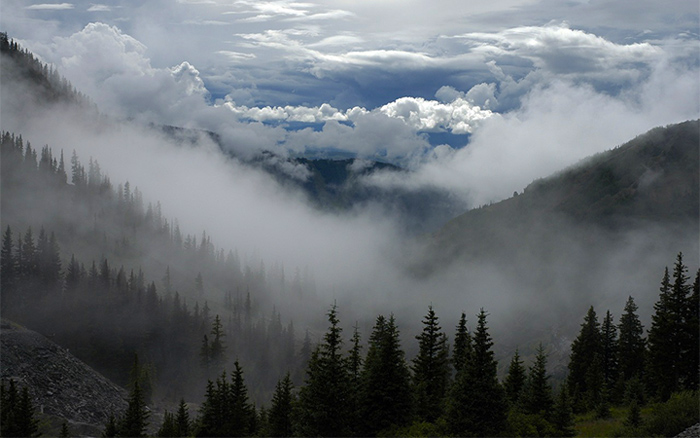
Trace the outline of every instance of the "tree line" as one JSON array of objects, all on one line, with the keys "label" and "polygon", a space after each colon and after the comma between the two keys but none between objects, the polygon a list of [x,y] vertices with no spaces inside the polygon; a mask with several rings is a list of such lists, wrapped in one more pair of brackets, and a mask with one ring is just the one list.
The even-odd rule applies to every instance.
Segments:
[{"label": "tree line", "polygon": [[[504,379],[499,380],[487,320],[488,314],[482,309],[477,316],[475,329],[470,332],[463,312],[456,327],[452,348],[431,305],[422,322],[422,332],[415,336],[419,347],[418,354],[408,362],[401,346],[399,330],[394,316],[378,315],[368,339],[365,354],[357,326],[346,346],[335,304],[328,312],[328,327],[322,341],[314,348],[307,365],[303,384],[296,389],[287,373],[278,382],[268,408],[255,406],[248,397],[242,369],[237,361],[230,375],[225,372],[207,384],[205,396],[195,419],[191,420],[182,400],[177,415],[167,412],[157,436],[236,436],[575,436],[575,415],[590,412],[601,419],[610,416],[610,406],[628,406],[628,415],[618,435],[676,434],[697,421],[698,367],[698,296],[700,269],[691,285],[680,252],[674,267],[672,280],[665,269],[651,325],[646,339],[633,297],[628,298],[618,325],[608,311],[601,326],[592,306],[586,314],[579,334],[572,344],[567,377],[555,392],[548,370],[546,348],[540,343],[534,360],[527,368],[516,349]],[[648,404],[653,406],[652,415],[644,422],[639,409]],[[147,426],[142,423],[141,436]]]}]

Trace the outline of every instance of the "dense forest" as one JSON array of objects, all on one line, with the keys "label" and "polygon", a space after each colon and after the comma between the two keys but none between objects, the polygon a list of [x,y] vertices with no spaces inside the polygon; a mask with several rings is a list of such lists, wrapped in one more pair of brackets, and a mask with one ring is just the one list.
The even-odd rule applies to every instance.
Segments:
[{"label": "dense forest", "polygon": [[[442,322],[431,304],[421,322],[400,321],[391,313],[377,315],[368,334],[356,323],[352,333],[344,333],[340,321],[346,308],[318,300],[311,271],[298,268],[288,277],[284,268],[215,245],[211,235],[183,233],[176,218],[163,217],[160,202],[144,202],[144,195],[127,181],[114,184],[96,160],[80,158],[74,151],[53,151],[48,144],[36,149],[21,133],[0,132],[2,191],[2,241],[0,275],[2,316],[46,335],[130,392],[128,410],[116,413],[104,427],[105,436],[250,436],[569,436],[584,434],[587,421],[625,417],[611,433],[621,436],[671,435],[698,421],[698,321],[700,270],[693,277],[679,252],[671,270],[659,266],[659,293],[649,328],[643,327],[633,296],[621,303],[619,318],[608,310],[601,319],[591,305],[571,346],[566,379],[553,379],[548,366],[548,345],[541,343],[530,361],[516,348],[507,367],[496,360],[487,309],[447,316],[452,322]],[[1,384],[1,436],[35,436],[38,432],[36,413],[27,391],[11,379]],[[0,48],[39,80],[52,93],[86,106],[88,101],[55,73],[2,34]],[[319,308],[326,308],[326,331],[296,327],[289,315],[309,315]],[[404,326],[422,327],[417,333],[401,332]],[[154,415],[155,407],[167,409],[162,417]],[[60,434],[71,436],[67,421]]]}]

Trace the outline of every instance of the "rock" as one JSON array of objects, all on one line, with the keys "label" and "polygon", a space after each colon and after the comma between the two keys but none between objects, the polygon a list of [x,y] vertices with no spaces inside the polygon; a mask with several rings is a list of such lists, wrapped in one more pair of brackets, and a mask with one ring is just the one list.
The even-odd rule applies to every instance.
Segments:
[{"label": "rock", "polygon": [[4,380],[13,379],[21,386],[26,386],[37,410],[47,415],[59,417],[75,425],[93,426],[101,430],[111,414],[119,415],[126,410],[128,393],[72,355],[66,350],[40,334],[3,319],[0,326],[0,377]]}]

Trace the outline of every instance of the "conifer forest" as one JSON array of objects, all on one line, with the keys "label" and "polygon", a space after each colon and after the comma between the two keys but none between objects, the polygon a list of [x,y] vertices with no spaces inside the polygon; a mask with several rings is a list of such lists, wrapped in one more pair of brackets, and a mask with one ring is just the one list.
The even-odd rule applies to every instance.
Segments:
[{"label": "conifer forest", "polygon": [[[16,375],[6,352],[25,347],[2,340],[0,400],[0,436],[207,437],[303,437],[436,436],[467,437],[674,436],[700,422],[700,270],[698,264],[698,119],[662,126],[536,180],[512,197],[472,206],[452,215],[451,195],[429,191],[414,194],[363,185],[366,177],[389,174],[398,179],[410,171],[380,161],[364,174],[308,157],[297,160],[267,151],[251,160],[225,149],[226,139],[208,130],[112,118],[53,68],[3,32],[0,39],[3,96],[0,124],[1,201],[0,306],[3,331],[26,329],[56,345],[120,389],[122,406],[88,424],[70,416],[85,406],[61,400],[71,383],[67,377],[56,387],[36,387],[30,374],[61,375],[49,354]],[[284,197],[306,205],[302,209],[270,207],[263,228],[283,246],[285,237],[299,232],[284,224],[308,213],[322,218],[293,238],[310,241],[270,257],[267,242],[238,247],[212,223],[223,223],[245,242],[250,224],[202,211],[178,193],[158,200],[150,185],[192,165],[192,174],[172,175],[210,204],[227,203],[227,199],[213,199],[194,178],[197,166],[207,166],[212,156],[221,161],[211,167],[265,198],[273,188]],[[356,222],[384,231],[375,213],[390,198],[390,210],[412,217],[401,239],[369,256],[344,241],[371,241],[380,235],[338,231]],[[156,154],[118,161],[152,138],[159,139]],[[437,211],[450,215],[429,231],[412,226]],[[360,268],[346,267],[322,260],[337,253]],[[282,169],[304,169],[310,176],[301,184]],[[257,218],[252,207],[241,200],[234,209]],[[47,398],[65,404],[66,410],[50,408]],[[397,260],[396,278],[383,259]],[[181,154],[185,167],[167,164]],[[161,166],[164,174],[139,176]],[[348,280],[332,277],[339,272],[352,272]]]}]

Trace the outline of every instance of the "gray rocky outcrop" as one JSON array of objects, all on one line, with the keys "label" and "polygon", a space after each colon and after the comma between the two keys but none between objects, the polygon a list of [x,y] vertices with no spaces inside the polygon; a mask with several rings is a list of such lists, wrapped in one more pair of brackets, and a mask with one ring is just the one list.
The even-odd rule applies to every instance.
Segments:
[{"label": "gray rocky outcrop", "polygon": [[119,387],[75,357],[70,352],[36,332],[27,329],[7,320],[3,319],[0,324],[0,375],[3,380],[13,379],[21,386],[26,386],[38,410],[45,415],[60,417],[76,425],[81,424],[102,427],[113,412],[116,416],[126,410],[128,395],[124,389]]}]

